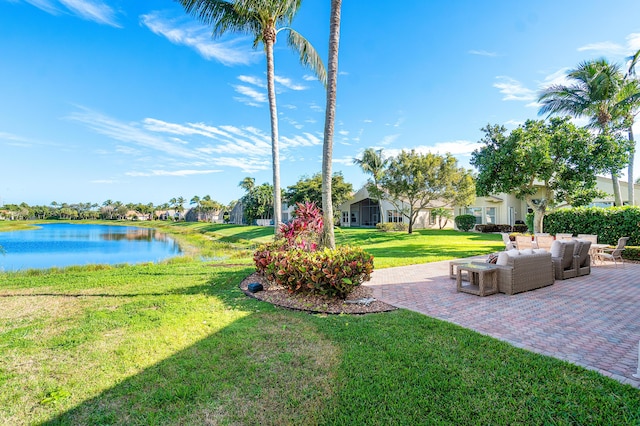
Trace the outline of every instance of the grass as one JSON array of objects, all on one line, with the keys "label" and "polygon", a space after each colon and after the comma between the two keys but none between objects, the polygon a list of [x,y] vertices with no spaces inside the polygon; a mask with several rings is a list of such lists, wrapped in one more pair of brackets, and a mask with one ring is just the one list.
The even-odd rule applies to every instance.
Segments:
[{"label": "grass", "polygon": [[[287,424],[567,424],[640,424],[640,391],[574,365],[526,351],[454,325],[405,310],[361,316],[324,316],[285,311],[244,296],[236,285],[252,271],[249,255],[255,242],[248,235],[269,239],[262,229],[187,225],[168,225],[182,242],[191,246],[194,254],[209,244],[226,257],[207,261],[195,256],[164,263],[133,266],[93,266],[0,274],[0,424],[226,424],[230,425]],[[391,240],[397,237],[416,244],[437,245],[447,238],[445,232],[421,232],[412,237],[361,230],[344,230],[337,238],[372,249],[397,250],[402,256],[412,252]],[[470,239],[479,246],[467,250],[492,251],[491,244]],[[433,256],[432,249],[424,249],[421,262]],[[394,264],[394,256],[383,257],[385,264]],[[464,240],[466,234],[451,235]]]}]

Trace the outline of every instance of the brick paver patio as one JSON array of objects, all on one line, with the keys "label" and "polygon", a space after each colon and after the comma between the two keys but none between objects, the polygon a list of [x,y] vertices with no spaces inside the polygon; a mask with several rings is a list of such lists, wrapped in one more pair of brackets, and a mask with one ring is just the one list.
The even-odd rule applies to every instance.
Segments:
[{"label": "brick paver patio", "polygon": [[552,286],[510,296],[501,293],[485,297],[456,292],[455,280],[449,278],[448,261],[376,270],[367,285],[373,288],[374,297],[387,303],[450,322],[505,341],[522,348],[577,364],[640,389],[640,380],[633,377],[638,367],[638,345],[640,338],[640,264],[613,265],[609,264],[593,266],[591,275],[564,280],[556,280]]}]

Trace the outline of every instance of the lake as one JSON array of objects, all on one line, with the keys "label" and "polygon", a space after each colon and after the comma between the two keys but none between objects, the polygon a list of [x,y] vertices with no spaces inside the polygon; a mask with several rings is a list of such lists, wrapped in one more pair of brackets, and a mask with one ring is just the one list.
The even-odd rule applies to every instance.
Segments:
[{"label": "lake", "polygon": [[14,271],[35,268],[40,269],[54,267],[62,267],[74,265],[156,262],[179,255],[181,251],[176,241],[165,234],[153,229],[128,226],[121,226],[78,224],[38,224],[38,229],[6,232],[0,232],[0,244],[5,253],[0,255],[0,271]]}]

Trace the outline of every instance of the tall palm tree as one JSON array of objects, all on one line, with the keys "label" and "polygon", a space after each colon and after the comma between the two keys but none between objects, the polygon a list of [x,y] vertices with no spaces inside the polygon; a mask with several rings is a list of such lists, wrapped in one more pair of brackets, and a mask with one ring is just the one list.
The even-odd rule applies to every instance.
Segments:
[{"label": "tall palm tree", "polygon": [[[621,97],[624,77],[618,65],[610,63],[605,59],[582,62],[576,69],[570,71],[567,75],[572,84],[568,86],[560,85],[553,85],[543,90],[538,100],[542,105],[539,111],[540,114],[567,114],[577,117],[583,116],[590,118],[590,126],[596,128],[604,135],[611,136],[625,111],[622,107],[625,103]],[[618,206],[622,205],[618,176],[618,171],[614,168],[610,170],[612,179],[615,202]]]},{"label": "tall palm tree", "polygon": [[250,177],[245,177],[239,184],[238,186],[243,189],[247,192],[251,192],[251,191],[255,186],[255,179]]},{"label": "tall palm tree", "polygon": [[635,67],[640,59],[640,49],[628,58],[629,62],[628,70],[625,76],[625,81],[627,88],[633,95],[626,97],[629,101],[626,117],[628,128],[628,137],[632,147],[629,154],[628,177],[628,199],[630,205],[635,205],[634,180],[635,143],[633,131],[632,127],[635,121],[635,117],[640,109],[640,81],[637,76]]},{"label": "tall palm tree", "polygon": [[341,0],[331,0],[330,27],[328,69],[328,75],[325,116],[324,140],[323,147],[322,180],[322,206],[324,223],[322,241],[325,246],[335,250],[334,221],[332,199],[332,160],[333,142],[336,107],[339,44],[340,30],[341,8]]},{"label": "tall palm tree", "polygon": [[318,54],[310,43],[297,32],[292,29],[290,25],[300,6],[302,0],[178,0],[188,14],[193,15],[207,25],[213,25],[213,37],[218,37],[227,32],[237,32],[252,35],[254,39],[254,49],[262,42],[265,48],[267,67],[267,85],[271,122],[271,131],[273,174],[274,208],[274,222],[276,235],[281,221],[282,204],[281,200],[279,154],[278,137],[278,120],[277,116],[273,49],[278,33],[283,30],[288,31],[288,44],[299,53],[301,62],[312,69],[322,82],[326,82],[326,72]]}]

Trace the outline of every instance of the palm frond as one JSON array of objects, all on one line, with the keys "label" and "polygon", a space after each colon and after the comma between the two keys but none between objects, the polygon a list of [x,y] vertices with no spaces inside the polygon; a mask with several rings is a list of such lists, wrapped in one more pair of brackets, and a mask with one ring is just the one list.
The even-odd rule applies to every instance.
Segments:
[{"label": "palm frond", "polygon": [[289,45],[297,51],[298,50],[300,62],[304,65],[309,67],[316,75],[321,82],[326,86],[327,80],[327,75],[325,67],[320,57],[315,49],[307,39],[291,28],[283,28],[280,30],[286,30],[289,32],[287,40]]}]

